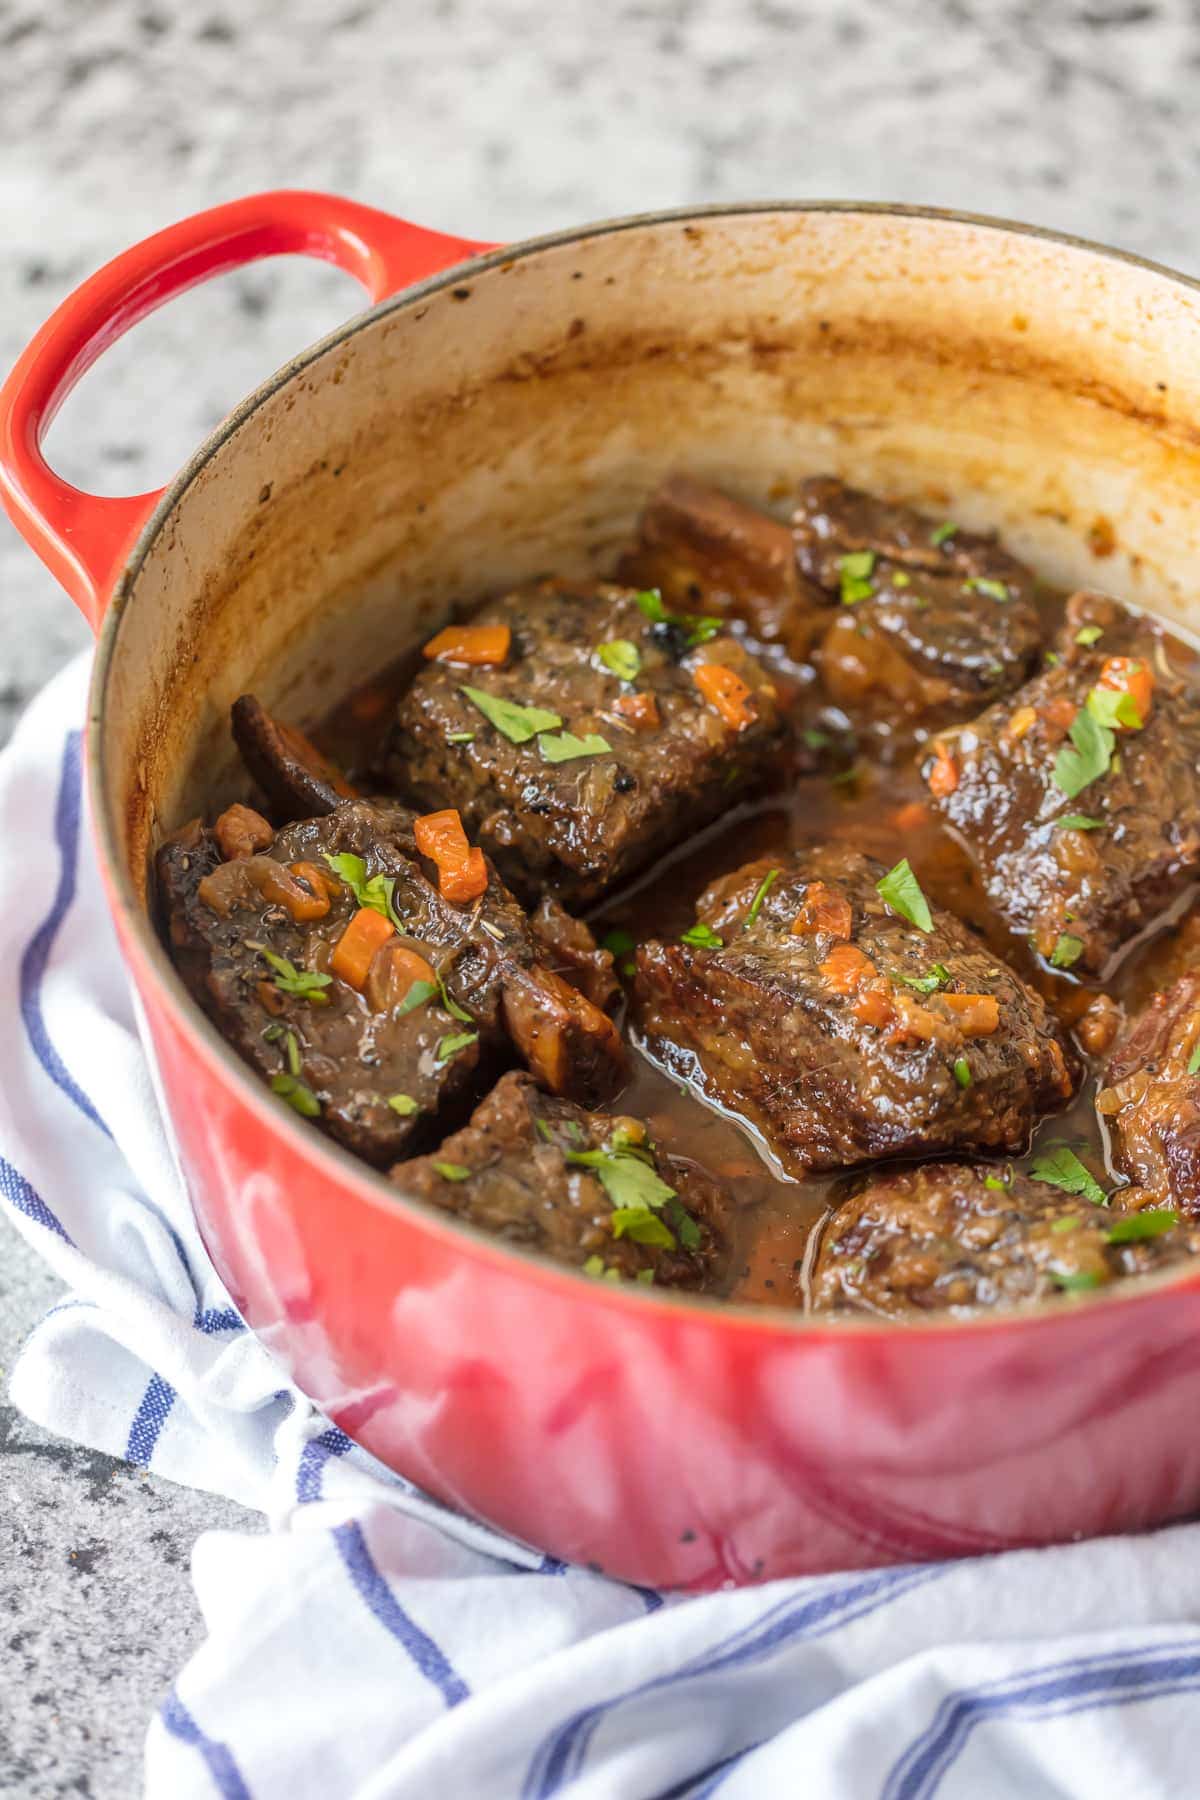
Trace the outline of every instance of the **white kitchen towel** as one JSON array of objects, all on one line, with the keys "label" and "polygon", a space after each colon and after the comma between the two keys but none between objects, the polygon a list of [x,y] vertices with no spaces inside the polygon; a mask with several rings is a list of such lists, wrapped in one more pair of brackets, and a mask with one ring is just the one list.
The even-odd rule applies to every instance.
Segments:
[{"label": "white kitchen towel", "polygon": [[41,1425],[182,1482],[224,1493],[268,1514],[271,1535],[211,1532],[197,1542],[192,1570],[208,1636],[149,1726],[146,1787],[153,1800],[502,1800],[507,1797],[814,1796],[819,1800],[1184,1796],[1200,1784],[1200,1527],[972,1561],[824,1577],[675,1601],[571,1569],[446,1511],[354,1447],[290,1386],[232,1309],[197,1237],[160,1117],[81,813],[80,744],[87,668],[75,663],[34,702],[0,766],[0,1192],[11,1219],[61,1275],[69,1291],[32,1333],[11,1375],[13,1400]]}]

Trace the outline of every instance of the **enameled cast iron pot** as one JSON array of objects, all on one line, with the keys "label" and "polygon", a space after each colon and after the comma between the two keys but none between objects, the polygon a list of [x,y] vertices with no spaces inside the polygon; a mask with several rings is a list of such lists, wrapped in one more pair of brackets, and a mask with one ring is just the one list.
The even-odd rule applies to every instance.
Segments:
[{"label": "enameled cast iron pot", "polygon": [[[272,1099],[187,998],[146,918],[147,863],[160,839],[236,781],[227,724],[229,702],[247,688],[306,723],[438,620],[451,598],[545,572],[601,568],[657,478],[681,466],[754,499],[784,497],[804,473],[828,469],[990,527],[1058,584],[1096,582],[1195,626],[1200,567],[1200,290],[1178,275],[1093,246],[988,220],[864,205],[770,205],[629,219],[491,252],[325,195],[289,193],[246,199],[183,222],[115,260],[68,299],[28,348],[0,396],[0,473],[8,512],[100,632],[89,718],[89,789],[101,865],[205,1242],[245,1317],[308,1393],[353,1437],[434,1494],[556,1554],[640,1582],[688,1587],[1038,1543],[1168,1521],[1200,1505],[1200,1269],[1139,1284],[1122,1296],[1059,1300],[1036,1315],[896,1326],[824,1321],[601,1284],[509,1249],[407,1200]],[[361,277],[374,305],[265,384],[212,436],[168,491],[115,501],[78,493],[45,466],[38,444],[56,405],[103,347],[172,293],[256,257],[292,251],[328,258]]]}]

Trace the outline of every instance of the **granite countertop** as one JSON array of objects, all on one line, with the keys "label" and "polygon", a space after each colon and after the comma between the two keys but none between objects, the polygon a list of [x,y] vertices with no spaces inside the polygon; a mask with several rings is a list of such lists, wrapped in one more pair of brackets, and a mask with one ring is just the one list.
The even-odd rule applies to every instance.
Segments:
[{"label": "granite countertop", "polygon": [[[1192,270],[1200,264],[1200,218],[1193,203],[1200,133],[1187,100],[1200,60],[1200,26],[1182,0],[1133,5],[1126,0],[918,0],[903,9],[882,0],[611,0],[600,28],[594,0],[443,0],[405,9],[359,0],[211,0],[194,7],[121,0],[0,0],[0,372],[67,291],[110,254],[185,213],[260,187],[330,188],[461,234],[510,239],[601,216],[691,202],[785,196],[882,197],[1015,216],[1114,242]],[[137,1791],[145,1719],[201,1633],[188,1578],[188,1549],[199,1531],[217,1524],[261,1525],[238,1509],[55,1442],[9,1411],[0,1416],[0,1594],[5,1692],[0,1704],[0,1792],[113,1799]],[[225,278],[143,324],[88,376],[51,431],[50,454],[63,475],[99,492],[140,491],[165,478],[248,387],[359,304],[357,290],[339,273],[291,260]],[[0,524],[0,739],[32,692],[87,639],[82,623],[31,553]],[[22,1242],[0,1226],[0,1367],[9,1367],[22,1333],[53,1298],[53,1283]]]}]

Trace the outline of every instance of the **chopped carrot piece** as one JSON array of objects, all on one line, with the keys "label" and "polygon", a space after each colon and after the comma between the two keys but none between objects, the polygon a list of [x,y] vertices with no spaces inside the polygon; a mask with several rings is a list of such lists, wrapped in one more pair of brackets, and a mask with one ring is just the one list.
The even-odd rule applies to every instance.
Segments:
[{"label": "chopped carrot piece", "polygon": [[323,894],[331,899],[338,896],[342,885],[329,869],[310,861],[299,861],[288,865],[289,872],[309,885],[316,894]]},{"label": "chopped carrot piece", "polygon": [[373,957],[364,989],[372,1010],[388,1011],[404,1002],[415,983],[422,982],[437,987],[437,975],[428,961],[409,946],[396,942],[385,941]]},{"label": "chopped carrot piece", "polygon": [[261,855],[246,863],[246,869],[258,891],[268,903],[282,905],[296,922],[310,921],[323,917],[330,909],[329,897],[323,890],[311,894],[289,869],[267,857]]},{"label": "chopped carrot piece", "polygon": [[509,655],[511,643],[511,631],[508,625],[451,625],[436,634],[423,648],[425,659],[468,666],[496,666],[504,663]]},{"label": "chopped carrot piece", "polygon": [[714,663],[702,663],[693,669],[692,678],[705,700],[715,709],[730,728],[739,731],[752,724],[756,716],[749,686],[735,671],[723,665]]},{"label": "chopped carrot piece", "polygon": [[343,932],[330,958],[330,972],[361,993],[375,953],[394,931],[391,921],[373,909],[363,907],[358,909]]},{"label": "chopped carrot piece", "polygon": [[1037,713],[1035,707],[1024,705],[1017,708],[1010,717],[1006,730],[1008,736],[1014,740],[1022,738],[1037,722]]},{"label": "chopped carrot piece", "polygon": [[1045,723],[1065,734],[1074,722],[1078,711],[1077,705],[1065,696],[1057,696],[1049,701],[1041,710],[1041,716]]},{"label": "chopped carrot piece", "polygon": [[888,994],[877,988],[868,988],[852,1001],[851,1011],[860,1022],[878,1028],[882,1028],[890,1024],[895,1016],[894,1008]]},{"label": "chopped carrot piece", "polygon": [[488,887],[487,865],[482,851],[469,845],[457,809],[445,809],[416,819],[413,827],[418,850],[434,862],[438,870],[439,891],[444,898],[460,904],[476,898]]},{"label": "chopped carrot piece", "polygon": [[824,931],[839,939],[849,939],[852,929],[852,910],[849,902],[842,896],[832,891],[823,882],[816,881],[809,883],[803,907],[790,928],[793,935],[808,935]]},{"label": "chopped carrot piece", "polygon": [[929,821],[929,808],[923,803],[914,801],[901,806],[893,813],[893,823],[899,829],[905,832],[919,830]]},{"label": "chopped carrot piece", "polygon": [[274,830],[265,818],[253,809],[236,802],[223,812],[216,821],[214,832],[223,857],[226,861],[239,860],[267,848],[273,842]]},{"label": "chopped carrot piece", "polygon": [[1097,683],[1099,687],[1128,695],[1132,701],[1142,725],[1148,721],[1152,707],[1155,678],[1150,666],[1140,659],[1117,656],[1105,660]]},{"label": "chopped carrot piece", "polygon": [[661,723],[657,699],[653,693],[634,693],[620,697],[613,702],[613,711],[626,723],[638,731],[657,729]]},{"label": "chopped carrot piece", "polygon": [[488,875],[486,861],[482,851],[476,846],[469,850],[465,863],[440,867],[439,872],[439,891],[443,897],[457,904],[462,904],[477,898],[485,892],[488,886]]},{"label": "chopped carrot piece", "polygon": [[865,983],[877,974],[876,965],[856,946],[846,942],[834,948],[820,966],[820,972],[828,985],[834,992],[845,995],[856,993]]},{"label": "chopped carrot piece", "polygon": [[999,1005],[995,995],[979,994],[943,993],[939,997],[955,1015],[955,1021],[964,1037],[968,1038],[992,1035],[999,1027]]},{"label": "chopped carrot piece", "polygon": [[936,798],[945,798],[957,789],[959,778],[957,765],[943,743],[939,741],[934,745],[934,760],[927,779],[930,790]]}]

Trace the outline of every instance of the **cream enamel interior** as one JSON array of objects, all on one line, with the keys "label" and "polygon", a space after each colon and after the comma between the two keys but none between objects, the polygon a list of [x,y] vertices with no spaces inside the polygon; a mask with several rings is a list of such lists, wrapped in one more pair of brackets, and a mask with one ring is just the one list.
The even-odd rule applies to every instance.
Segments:
[{"label": "cream enamel interior", "polygon": [[237,778],[226,722],[231,699],[250,688],[296,722],[309,723],[454,603],[541,572],[603,569],[657,477],[681,466],[748,498],[784,501],[802,474],[828,469],[975,525],[993,525],[1048,578],[1063,585],[1093,583],[1191,624],[1200,552],[1200,292],[1177,276],[1093,248],[993,223],[884,210],[796,207],[632,221],[495,255],[364,315],[262,392],[176,486],[115,601],[94,698],[106,835],[140,895],[148,851]]}]

